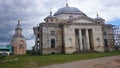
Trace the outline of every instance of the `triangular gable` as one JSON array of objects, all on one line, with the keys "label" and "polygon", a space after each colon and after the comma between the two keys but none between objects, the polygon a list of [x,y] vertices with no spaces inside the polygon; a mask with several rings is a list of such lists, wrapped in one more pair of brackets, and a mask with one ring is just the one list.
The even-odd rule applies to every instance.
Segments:
[{"label": "triangular gable", "polygon": [[94,19],[87,17],[79,17],[71,19],[72,20],[69,22],[73,23],[71,22],[76,23],[95,23]]}]

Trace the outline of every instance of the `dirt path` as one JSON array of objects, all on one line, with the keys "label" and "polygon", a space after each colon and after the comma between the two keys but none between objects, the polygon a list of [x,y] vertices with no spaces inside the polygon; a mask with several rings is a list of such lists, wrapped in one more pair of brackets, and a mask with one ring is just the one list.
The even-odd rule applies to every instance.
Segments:
[{"label": "dirt path", "polygon": [[50,66],[42,67],[43,68],[120,68],[120,54],[119,56],[115,56],[100,58],[91,59],[87,60],[83,60],[72,62],[60,64],[48,65]]}]

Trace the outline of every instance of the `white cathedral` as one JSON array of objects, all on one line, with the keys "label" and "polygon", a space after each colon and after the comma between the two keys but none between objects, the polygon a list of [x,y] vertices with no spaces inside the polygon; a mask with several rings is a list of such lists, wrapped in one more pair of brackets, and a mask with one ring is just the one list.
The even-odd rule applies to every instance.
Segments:
[{"label": "white cathedral", "polygon": [[102,18],[97,14],[97,17],[95,18],[94,19],[89,17],[84,13],[78,9],[74,7],[70,7],[67,3],[66,6],[59,9],[58,10],[53,16],[51,11],[49,15],[44,19],[44,22],[40,23],[39,26],[33,27],[33,29],[35,36],[35,46],[33,48],[34,52],[42,55],[43,54],[47,54],[62,53],[69,54],[79,52],[87,51],[91,51],[104,52],[106,50],[110,50],[110,51],[114,50],[114,42],[113,29],[113,25],[109,24],[105,24],[105,20]]}]

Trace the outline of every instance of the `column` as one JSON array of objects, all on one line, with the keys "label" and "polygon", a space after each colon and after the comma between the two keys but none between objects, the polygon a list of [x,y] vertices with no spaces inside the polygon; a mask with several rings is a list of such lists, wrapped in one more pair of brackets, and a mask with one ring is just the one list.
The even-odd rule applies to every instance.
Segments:
[{"label": "column", "polygon": [[89,39],[89,33],[87,28],[86,30],[86,38],[87,50],[90,50],[90,46]]},{"label": "column", "polygon": [[80,46],[80,50],[83,50],[82,38],[81,28],[80,30],[79,28],[79,41],[80,45],[78,46]]}]

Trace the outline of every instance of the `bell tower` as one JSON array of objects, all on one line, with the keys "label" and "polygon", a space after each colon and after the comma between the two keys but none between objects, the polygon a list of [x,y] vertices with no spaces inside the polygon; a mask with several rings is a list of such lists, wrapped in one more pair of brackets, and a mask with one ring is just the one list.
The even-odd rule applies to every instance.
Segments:
[{"label": "bell tower", "polygon": [[15,35],[13,35],[13,36],[10,43],[13,47],[13,54],[21,55],[22,54],[26,54],[26,42],[24,36],[22,34],[22,30],[20,22],[20,20],[18,20],[17,27],[15,29]]}]

